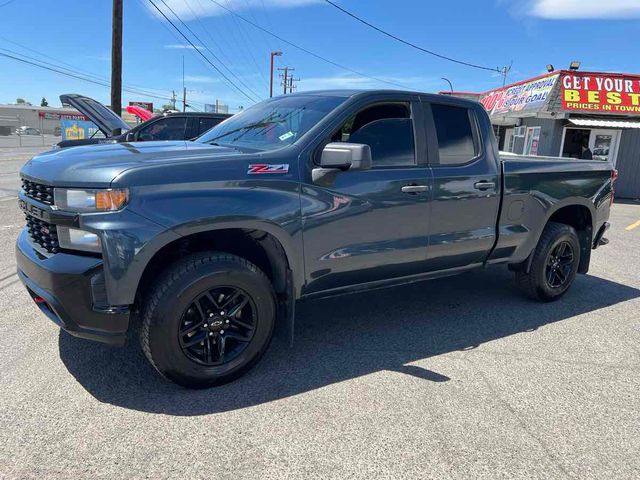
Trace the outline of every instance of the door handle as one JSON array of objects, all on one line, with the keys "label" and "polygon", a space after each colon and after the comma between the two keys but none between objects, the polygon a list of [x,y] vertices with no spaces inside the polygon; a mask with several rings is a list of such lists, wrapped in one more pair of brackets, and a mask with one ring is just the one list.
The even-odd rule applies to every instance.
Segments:
[{"label": "door handle", "polygon": [[402,193],[415,194],[421,192],[427,191],[429,186],[425,185],[406,185],[401,188]]},{"label": "door handle", "polygon": [[484,190],[495,189],[496,184],[494,183],[496,182],[483,181],[479,181],[475,183],[474,184],[474,188],[478,189],[479,190]]}]

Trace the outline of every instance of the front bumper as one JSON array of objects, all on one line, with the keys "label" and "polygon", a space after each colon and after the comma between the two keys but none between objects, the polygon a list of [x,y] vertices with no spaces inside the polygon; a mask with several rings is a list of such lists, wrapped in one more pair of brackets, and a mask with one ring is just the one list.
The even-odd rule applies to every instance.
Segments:
[{"label": "front bumper", "polygon": [[103,271],[103,263],[101,259],[94,257],[64,253],[47,256],[36,250],[30,241],[27,233],[24,229],[18,237],[16,248],[16,255],[18,274],[36,304],[45,315],[63,329],[74,336],[90,339],[117,346],[124,345],[129,322],[130,313],[128,306],[111,306],[106,304],[106,294]]}]

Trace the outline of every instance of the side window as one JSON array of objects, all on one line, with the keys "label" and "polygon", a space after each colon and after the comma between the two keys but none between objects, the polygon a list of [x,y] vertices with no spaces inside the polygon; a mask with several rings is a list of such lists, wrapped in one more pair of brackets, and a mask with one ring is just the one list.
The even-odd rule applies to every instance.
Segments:
[{"label": "side window", "polygon": [[472,123],[470,112],[467,108],[438,104],[431,104],[431,108],[438,141],[439,161],[440,165],[458,165],[466,163],[473,159],[478,153],[477,146],[473,136],[474,127]]},{"label": "side window", "polygon": [[366,144],[371,147],[373,167],[388,167],[415,166],[415,145],[410,106],[408,103],[390,103],[388,104],[380,104],[365,108],[349,119],[332,137],[332,141]]},{"label": "side window", "polygon": [[198,136],[205,132],[222,122],[222,119],[216,118],[207,117],[199,118],[198,131]]},{"label": "side window", "polygon": [[187,117],[168,117],[157,121],[141,130],[138,136],[138,140],[142,141],[165,140],[185,140],[185,130],[187,121]]}]

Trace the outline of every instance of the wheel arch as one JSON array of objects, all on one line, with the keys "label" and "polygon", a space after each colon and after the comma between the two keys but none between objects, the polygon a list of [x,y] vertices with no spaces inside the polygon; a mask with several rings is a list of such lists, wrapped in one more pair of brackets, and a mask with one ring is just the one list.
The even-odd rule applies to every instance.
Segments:
[{"label": "wheel arch", "polygon": [[275,291],[279,294],[287,294],[288,288],[293,290],[290,294],[296,297],[299,290],[299,280],[304,277],[300,272],[301,259],[297,257],[294,241],[288,233],[275,224],[257,220],[247,220],[243,221],[221,222],[209,224],[183,225],[172,230],[179,236],[154,246],[154,252],[150,257],[141,274],[136,287],[136,300],[139,300],[155,275],[186,253],[201,251],[219,251],[234,254],[254,263],[262,270],[273,283]]},{"label": "wheel arch", "polygon": [[544,221],[536,235],[536,241],[530,253],[524,263],[524,270],[529,273],[535,249],[547,225],[551,222],[561,223],[573,227],[576,231],[580,243],[581,251],[580,265],[577,272],[583,274],[588,272],[591,254],[591,244],[595,230],[596,214],[594,205],[588,199],[579,197],[565,199],[555,204],[548,209]]}]

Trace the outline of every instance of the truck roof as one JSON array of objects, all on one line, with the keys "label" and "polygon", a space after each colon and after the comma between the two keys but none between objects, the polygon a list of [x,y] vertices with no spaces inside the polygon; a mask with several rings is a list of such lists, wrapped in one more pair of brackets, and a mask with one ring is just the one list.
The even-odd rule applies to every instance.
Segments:
[{"label": "truck roof", "polygon": [[343,97],[345,98],[362,95],[383,94],[405,93],[419,95],[430,100],[437,101],[438,99],[447,98],[450,102],[453,98],[457,102],[469,104],[473,104],[477,103],[476,101],[457,97],[452,97],[448,95],[421,92],[409,90],[391,89],[329,89],[325,90],[304,91],[286,95],[288,96],[304,96],[315,95],[322,96]]}]

